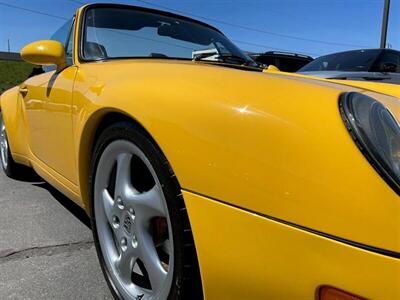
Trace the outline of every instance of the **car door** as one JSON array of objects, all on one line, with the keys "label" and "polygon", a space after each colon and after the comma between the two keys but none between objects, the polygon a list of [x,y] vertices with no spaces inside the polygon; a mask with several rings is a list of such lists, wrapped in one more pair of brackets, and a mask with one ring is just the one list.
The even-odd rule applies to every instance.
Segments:
[{"label": "car door", "polygon": [[72,18],[58,30],[51,38],[64,44],[67,52],[67,67],[60,71],[56,71],[55,68],[43,67],[44,73],[33,77],[25,81],[20,88],[24,101],[27,122],[29,127],[30,148],[34,156],[48,167],[72,183],[76,185],[77,181],[77,177],[75,169],[76,164],[74,156],[74,148],[72,128],[72,92],[77,69],[72,60],[72,50],[74,21]]}]

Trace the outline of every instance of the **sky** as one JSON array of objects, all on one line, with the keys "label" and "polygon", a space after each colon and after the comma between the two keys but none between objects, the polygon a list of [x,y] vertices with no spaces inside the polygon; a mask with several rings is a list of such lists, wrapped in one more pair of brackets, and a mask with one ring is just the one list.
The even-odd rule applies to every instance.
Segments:
[{"label": "sky", "polygon": [[[95,0],[95,2],[122,3],[167,10],[194,18],[210,24],[218,28],[243,50],[255,52],[262,52],[274,50],[287,51],[306,54],[315,57],[334,52],[354,49],[379,47],[384,0],[127,0],[109,1]],[[10,41],[11,51],[18,52],[26,44],[36,40],[47,39],[73,15],[79,6],[86,0],[0,0],[0,51],[8,51],[8,38]],[[391,48],[400,49],[400,0],[391,0],[391,11],[389,19],[388,44]]]}]

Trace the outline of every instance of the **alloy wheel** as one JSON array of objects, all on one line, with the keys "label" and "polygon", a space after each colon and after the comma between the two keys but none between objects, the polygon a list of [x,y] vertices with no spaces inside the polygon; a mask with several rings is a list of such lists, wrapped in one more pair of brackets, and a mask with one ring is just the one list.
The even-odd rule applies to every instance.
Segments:
[{"label": "alloy wheel", "polygon": [[106,266],[113,283],[124,299],[166,299],[168,295],[172,284],[174,260],[172,231],[170,218],[162,187],[152,166],[144,153],[134,144],[125,140],[117,140],[112,142],[104,149],[97,166],[94,184],[94,210],[99,242]]}]

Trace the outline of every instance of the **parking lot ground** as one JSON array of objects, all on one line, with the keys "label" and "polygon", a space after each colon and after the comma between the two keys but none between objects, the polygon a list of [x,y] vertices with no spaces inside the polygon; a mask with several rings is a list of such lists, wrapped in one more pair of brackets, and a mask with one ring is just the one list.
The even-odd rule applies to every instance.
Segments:
[{"label": "parking lot ground", "polygon": [[28,175],[22,180],[9,179],[0,170],[0,299],[108,299],[112,298],[102,274],[98,262],[87,217],[80,208],[41,179],[35,176]]}]

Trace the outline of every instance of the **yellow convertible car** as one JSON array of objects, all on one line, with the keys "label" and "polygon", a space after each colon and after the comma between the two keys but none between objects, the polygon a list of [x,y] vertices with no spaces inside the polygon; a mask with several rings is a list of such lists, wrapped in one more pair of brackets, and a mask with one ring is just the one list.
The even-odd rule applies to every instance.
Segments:
[{"label": "yellow convertible car", "polygon": [[18,176],[22,165],[30,166],[45,179],[85,209],[91,218],[93,234],[100,264],[113,295],[118,299],[316,299],[320,300],[369,299],[400,300],[400,101],[395,97],[368,89],[315,79],[265,71],[245,55],[218,30],[201,22],[173,14],[139,7],[110,4],[86,5],[49,40],[35,42],[22,49],[21,55],[27,61],[44,67],[44,72],[5,92],[1,97],[1,161],[4,171],[10,176]]}]

